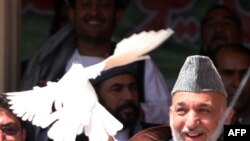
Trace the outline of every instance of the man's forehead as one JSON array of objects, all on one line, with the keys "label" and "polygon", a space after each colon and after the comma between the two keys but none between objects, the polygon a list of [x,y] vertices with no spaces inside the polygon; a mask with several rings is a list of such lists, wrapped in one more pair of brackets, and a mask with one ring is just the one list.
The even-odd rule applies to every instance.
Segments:
[{"label": "man's forehead", "polygon": [[219,50],[219,51],[216,55],[216,62],[218,63],[217,66],[219,68],[226,68],[234,70],[240,69],[238,70],[247,70],[250,65],[250,55],[249,57],[246,53],[237,51],[237,50],[222,48],[224,49]]},{"label": "man's forehead", "polygon": [[193,107],[193,108],[197,107],[201,108],[199,107],[213,107],[214,106],[211,101],[199,101],[201,100],[197,101],[192,101],[192,103],[188,102],[190,101],[181,100],[183,101],[178,101],[172,106],[179,107]]},{"label": "man's forehead", "polygon": [[232,12],[225,9],[214,9],[210,11],[206,14],[205,18],[206,17],[213,17],[217,16],[228,17],[234,17],[233,13]]},{"label": "man's forehead", "polygon": [[213,95],[214,95],[216,94],[212,94],[204,92],[196,92],[198,93],[192,92],[177,92],[173,97],[173,102],[182,103],[180,102],[191,101],[196,101],[198,99],[200,101],[202,100],[207,101],[212,99]]},{"label": "man's forehead", "polygon": [[18,121],[17,117],[14,117],[16,116],[9,111],[9,110],[2,108],[0,108],[0,124],[4,124],[10,122],[17,122]]},{"label": "man's forehead", "polygon": [[227,16],[208,16],[210,17],[206,17],[204,20],[204,22],[205,24],[210,21],[229,21],[233,23],[236,23],[233,17]]},{"label": "man's forehead", "polygon": [[190,103],[203,104],[201,103],[207,104],[209,105],[214,103],[218,101],[218,100],[220,101],[225,98],[224,95],[216,92],[177,92],[173,97],[172,102],[173,100],[173,105],[179,104]]},{"label": "man's forehead", "polygon": [[250,54],[245,51],[246,50],[241,50],[241,46],[240,45],[237,49],[237,47],[233,47],[229,45],[227,46],[225,46],[221,47],[221,49],[217,51],[216,56],[222,56],[226,57],[235,59],[237,55],[238,56],[242,56],[242,58],[245,58],[250,61]]},{"label": "man's forehead", "polygon": [[246,73],[249,67],[250,67],[249,64],[245,63],[246,64],[241,64],[237,61],[233,60],[227,60],[224,62],[220,62],[222,63],[218,64],[218,68],[217,66],[218,71],[232,71],[240,73],[242,72]]},{"label": "man's forehead", "polygon": [[234,17],[234,15],[230,12],[226,10],[222,9],[216,9],[212,11],[209,12],[209,14],[208,12],[204,18],[204,23],[209,22],[207,21],[218,20],[229,20],[236,23],[236,17]]}]

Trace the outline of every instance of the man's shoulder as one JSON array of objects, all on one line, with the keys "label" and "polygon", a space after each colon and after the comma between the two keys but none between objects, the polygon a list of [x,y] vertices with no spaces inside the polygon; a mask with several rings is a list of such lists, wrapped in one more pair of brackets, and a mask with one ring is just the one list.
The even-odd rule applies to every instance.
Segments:
[{"label": "man's shoulder", "polygon": [[160,126],[155,126],[148,128],[145,129],[139,132],[129,139],[129,141],[141,141],[139,140],[148,141],[167,141],[171,139],[172,138],[171,131],[170,127],[167,125],[158,125]]}]

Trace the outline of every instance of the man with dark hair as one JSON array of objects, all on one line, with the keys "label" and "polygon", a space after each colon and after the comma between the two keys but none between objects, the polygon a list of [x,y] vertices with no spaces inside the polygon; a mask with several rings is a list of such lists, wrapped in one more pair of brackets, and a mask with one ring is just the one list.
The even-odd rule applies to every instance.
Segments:
[{"label": "man with dark hair", "polygon": [[[225,87],[228,94],[228,98],[227,100],[229,105],[232,101],[235,95],[237,90],[240,86],[240,84],[247,72],[250,66],[250,50],[244,46],[243,46],[239,44],[229,44],[218,47],[210,56],[210,57],[213,61],[216,67],[222,78]],[[234,108],[235,112],[235,119],[233,123],[236,124],[250,124],[250,116],[249,112],[248,103],[250,99],[250,79],[248,78],[247,82],[243,88],[237,101],[233,108]]]},{"label": "man with dark hair", "polygon": [[[141,130],[153,126],[157,125],[148,123],[140,122],[139,117],[141,111],[139,101],[139,96],[137,84],[138,84],[137,80],[137,67],[136,63],[118,67],[102,72],[100,76],[95,79],[90,80],[95,90],[98,97],[99,102],[117,119],[123,124],[123,129],[116,134],[115,137],[118,141],[128,141],[129,138]],[[88,140],[82,135],[77,137],[77,141]]]},{"label": "man with dark hair", "polygon": [[92,82],[97,94],[99,100],[102,105],[115,117],[123,124],[124,127],[121,132],[120,130],[115,137],[118,141],[127,141],[131,136],[143,128],[139,121],[139,114],[140,110],[139,99],[139,94],[137,88],[137,81],[136,77],[137,73],[135,65],[131,64],[133,65],[128,65],[120,67],[115,68],[104,72],[98,77],[94,80]]},{"label": "man with dark hair", "polygon": [[205,55],[210,51],[213,50],[219,46],[224,44],[233,43],[233,44],[238,43],[242,43],[242,27],[241,22],[238,16],[234,11],[227,7],[223,5],[218,5],[211,7],[206,13],[201,22],[201,32],[202,44],[200,52]]},{"label": "man with dark hair", "polygon": [[26,128],[25,130],[24,124],[20,118],[19,118],[14,114],[12,112],[9,108],[10,106],[8,103],[8,101],[5,94],[0,94],[0,131],[1,129],[0,136],[0,140],[3,141],[25,141],[26,137]]}]

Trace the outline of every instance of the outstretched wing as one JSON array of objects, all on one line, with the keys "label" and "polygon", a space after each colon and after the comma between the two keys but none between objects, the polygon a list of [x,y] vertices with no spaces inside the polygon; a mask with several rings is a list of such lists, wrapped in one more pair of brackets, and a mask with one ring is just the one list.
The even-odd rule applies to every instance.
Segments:
[{"label": "outstretched wing", "polygon": [[42,88],[38,87],[34,87],[33,90],[23,91],[19,92],[15,92],[5,93],[8,95],[8,99],[10,100],[9,104],[12,106],[10,107],[17,116],[21,118],[25,121],[27,120],[32,122],[34,125],[39,126],[43,128],[47,127],[52,121],[48,118],[52,112],[52,108],[53,104],[57,97],[58,93],[54,92],[58,89],[53,86],[54,84]]},{"label": "outstretched wing", "polygon": [[145,31],[138,34],[135,34],[128,38],[123,39],[123,40],[118,43],[113,55],[106,59],[105,68],[106,69],[107,69],[118,66],[124,65],[140,60],[148,58],[150,56],[145,56],[146,54],[155,49],[168,38],[173,34],[173,30],[171,29],[163,29],[156,32],[156,31],[145,32]]},{"label": "outstretched wing", "polygon": [[[65,104],[68,104],[67,107],[71,107],[69,103],[74,99],[77,99],[83,94],[84,98],[82,102],[86,103],[90,102],[90,97],[84,95],[84,93],[90,92],[95,94],[90,95],[93,101],[97,101],[97,96],[96,98],[95,92],[92,86],[90,87],[89,80],[88,82],[89,77],[96,77],[103,69],[103,65],[99,65],[92,69],[90,68],[85,70],[81,64],[74,64],[70,70],[57,82],[48,82],[46,87],[39,87],[37,86],[30,90],[18,92],[10,92],[5,94],[9,95],[6,97],[10,100],[9,104],[12,106],[10,107],[17,116],[21,118],[25,121],[26,120],[31,121],[35,125],[40,127],[45,128],[53,123],[57,120],[62,116],[62,109],[65,108]],[[83,92],[79,92],[79,88],[81,91]],[[83,101],[86,100],[86,102]],[[73,103],[76,104],[78,103]]]}]

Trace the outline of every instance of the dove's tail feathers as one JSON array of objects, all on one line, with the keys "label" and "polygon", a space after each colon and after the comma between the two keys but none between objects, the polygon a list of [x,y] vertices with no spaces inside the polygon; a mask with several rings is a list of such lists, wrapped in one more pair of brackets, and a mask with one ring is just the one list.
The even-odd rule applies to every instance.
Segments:
[{"label": "dove's tail feathers", "polygon": [[[102,105],[98,103],[96,106],[96,110],[97,110],[101,113],[98,113],[102,116],[101,120],[102,118],[103,125],[105,129],[108,134],[108,135],[112,136],[116,135],[117,132],[121,130],[122,130],[123,126],[121,122],[120,124],[120,121],[119,121],[105,109]],[[113,126],[110,126],[111,125]]]},{"label": "dove's tail feathers", "polygon": [[52,125],[48,131],[48,137],[54,140],[55,141],[75,141],[76,136],[78,131],[78,129],[76,125],[76,124],[69,123],[65,123],[64,121],[57,120],[59,121],[57,121]]},{"label": "dove's tail feathers", "polygon": [[[107,141],[109,137],[113,137],[117,132],[123,128],[123,125],[106,110],[102,105],[98,103],[95,107],[92,112],[92,116],[89,125],[86,126],[84,132],[85,130],[85,135],[87,135],[88,136],[90,141],[98,141],[96,140],[103,141]],[[98,135],[98,136],[95,135],[99,134]]]}]

